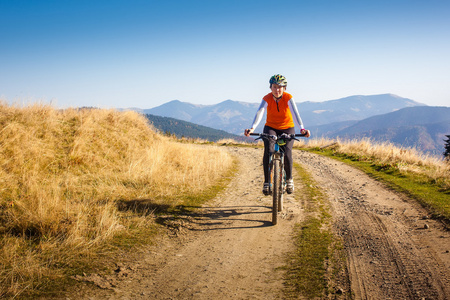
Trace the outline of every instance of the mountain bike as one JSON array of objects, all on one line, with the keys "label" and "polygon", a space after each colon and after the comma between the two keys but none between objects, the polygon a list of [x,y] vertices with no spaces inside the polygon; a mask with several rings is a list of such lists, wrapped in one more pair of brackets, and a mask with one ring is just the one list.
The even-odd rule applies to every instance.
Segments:
[{"label": "mountain bike", "polygon": [[264,133],[251,133],[250,136],[259,136],[255,140],[261,139],[269,141],[271,140],[275,141],[274,149],[274,153],[271,153],[269,157],[269,195],[272,195],[273,199],[272,212],[272,224],[276,226],[278,217],[278,212],[281,212],[283,208],[283,195],[286,191],[286,176],[284,168],[284,147],[288,141],[293,139],[299,141],[296,137],[304,136],[307,134],[288,134],[284,133],[280,135],[272,135]]}]

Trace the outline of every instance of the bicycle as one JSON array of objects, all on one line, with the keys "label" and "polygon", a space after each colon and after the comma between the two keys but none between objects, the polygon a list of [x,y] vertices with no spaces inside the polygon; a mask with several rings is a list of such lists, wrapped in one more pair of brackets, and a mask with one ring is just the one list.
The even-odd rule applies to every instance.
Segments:
[{"label": "bicycle", "polygon": [[284,167],[284,146],[286,142],[293,139],[299,141],[296,137],[306,136],[306,134],[289,134],[283,133],[280,135],[272,135],[264,133],[250,133],[251,136],[259,136],[255,140],[261,139],[266,140],[274,140],[275,142],[274,153],[271,153],[269,157],[269,195],[273,195],[272,214],[272,224],[276,226],[278,217],[278,212],[281,212],[283,208],[283,195],[286,191],[286,177]]}]

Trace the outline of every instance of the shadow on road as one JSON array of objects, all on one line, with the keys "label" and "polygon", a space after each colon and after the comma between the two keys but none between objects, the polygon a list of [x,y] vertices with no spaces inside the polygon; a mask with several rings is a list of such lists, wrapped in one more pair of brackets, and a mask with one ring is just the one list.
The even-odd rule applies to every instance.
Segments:
[{"label": "shadow on road", "polygon": [[[186,206],[185,205],[173,206],[165,204],[159,204],[150,199],[138,199],[136,200],[122,200],[117,203],[119,211],[131,211],[143,215],[154,215],[157,223],[170,228],[178,228],[182,227],[194,231],[203,231],[265,227],[272,226],[271,222],[266,220],[250,218],[245,218],[245,216],[266,214],[271,212],[271,206],[234,206],[212,207]],[[248,223],[248,226],[242,226],[242,222]],[[234,223],[239,223],[239,226],[233,226]]]}]

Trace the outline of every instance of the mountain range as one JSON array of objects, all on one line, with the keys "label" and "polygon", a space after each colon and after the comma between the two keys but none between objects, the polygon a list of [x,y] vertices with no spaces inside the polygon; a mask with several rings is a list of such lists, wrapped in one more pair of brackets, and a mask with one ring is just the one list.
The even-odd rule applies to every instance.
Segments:
[{"label": "mountain range", "polygon": [[[303,102],[297,103],[303,122],[306,128],[310,129],[314,137],[339,138],[355,138],[368,137],[377,141],[389,141],[401,147],[415,147],[419,150],[435,155],[442,155],[445,135],[450,133],[450,107],[430,107],[416,101],[390,94],[364,96],[359,95],[333,100],[318,102]],[[260,103],[251,103],[228,100],[212,105],[198,105],[174,100],[154,108],[138,110],[143,113],[173,118],[224,131],[241,136],[245,128],[250,127]],[[263,119],[255,131],[261,131],[265,122]]]},{"label": "mountain range", "polygon": [[[307,128],[311,128],[331,123],[347,121],[358,121],[372,116],[391,112],[402,108],[423,105],[410,99],[400,97],[390,94],[381,94],[383,95],[360,96],[353,96],[340,99],[321,102],[305,102],[297,103],[303,122]],[[236,134],[242,134],[243,130],[251,126],[254,117],[260,103],[250,103],[227,100],[214,105],[195,105],[177,100],[173,100],[160,106],[150,109],[144,109],[142,113],[169,117],[186,121]],[[265,122],[263,119],[258,130],[262,127]]]}]

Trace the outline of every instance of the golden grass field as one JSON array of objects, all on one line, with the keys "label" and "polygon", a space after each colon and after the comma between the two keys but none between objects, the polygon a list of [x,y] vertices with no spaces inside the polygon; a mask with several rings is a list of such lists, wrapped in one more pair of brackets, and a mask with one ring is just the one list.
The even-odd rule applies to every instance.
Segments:
[{"label": "golden grass field", "polygon": [[117,201],[144,199],[175,206],[179,195],[191,194],[195,195],[216,182],[233,165],[230,155],[214,146],[202,146],[178,143],[155,132],[144,116],[134,112],[118,112],[114,110],[92,109],[72,109],[60,110],[44,105],[34,105],[26,107],[10,106],[0,102],[0,295],[14,295],[39,287],[42,278],[56,278],[60,267],[69,265],[81,255],[87,255],[99,244],[127,228],[127,220],[120,217]]}]

